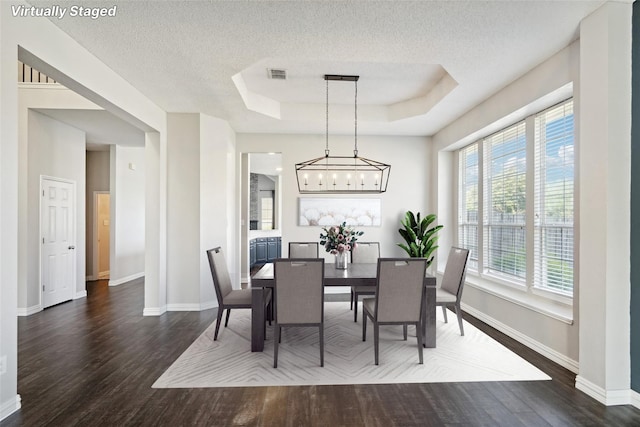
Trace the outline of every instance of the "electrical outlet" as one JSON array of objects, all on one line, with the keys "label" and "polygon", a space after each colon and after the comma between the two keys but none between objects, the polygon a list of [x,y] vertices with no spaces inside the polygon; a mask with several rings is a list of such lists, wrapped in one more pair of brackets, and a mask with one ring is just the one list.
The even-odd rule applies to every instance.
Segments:
[{"label": "electrical outlet", "polygon": [[5,374],[7,370],[7,356],[5,355],[1,357],[0,358],[0,375]]}]

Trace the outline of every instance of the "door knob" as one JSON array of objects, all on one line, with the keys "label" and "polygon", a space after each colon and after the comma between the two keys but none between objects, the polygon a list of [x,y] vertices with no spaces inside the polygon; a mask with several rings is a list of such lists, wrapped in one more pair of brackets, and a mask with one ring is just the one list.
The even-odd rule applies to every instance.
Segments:
[{"label": "door knob", "polygon": [[72,245],[67,248],[70,250],[74,250],[75,248],[76,247]]}]

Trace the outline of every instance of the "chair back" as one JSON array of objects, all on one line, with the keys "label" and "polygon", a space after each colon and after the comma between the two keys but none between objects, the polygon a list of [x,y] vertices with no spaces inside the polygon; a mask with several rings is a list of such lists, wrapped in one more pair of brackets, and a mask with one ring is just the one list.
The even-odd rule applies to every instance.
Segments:
[{"label": "chair back", "polygon": [[376,310],[376,320],[380,322],[415,322],[419,320],[422,312],[423,302],[423,291],[427,262],[426,258],[378,258]]},{"label": "chair back", "polygon": [[353,263],[377,263],[378,259],[380,256],[380,247],[379,242],[357,242],[355,246],[351,252],[351,259]]},{"label": "chair back", "polygon": [[456,296],[458,300],[462,294],[466,271],[466,267],[469,254],[469,250],[467,249],[452,247],[449,254],[446,265],[441,284],[441,288]]},{"label": "chair back", "polygon": [[219,305],[224,302],[224,297],[232,291],[232,285],[225,258],[220,246],[206,251],[208,258],[213,280],[215,290]]},{"label": "chair back", "polygon": [[319,244],[316,242],[289,242],[289,258],[319,258]]},{"label": "chair back", "polygon": [[324,258],[290,259],[279,258],[274,261],[275,299],[276,323],[281,324],[318,324],[323,322],[324,291],[323,287],[324,275]]}]

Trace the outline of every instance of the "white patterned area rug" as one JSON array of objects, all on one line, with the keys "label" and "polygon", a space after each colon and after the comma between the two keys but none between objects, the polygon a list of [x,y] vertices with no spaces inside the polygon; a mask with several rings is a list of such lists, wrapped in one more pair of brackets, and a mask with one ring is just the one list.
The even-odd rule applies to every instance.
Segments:
[{"label": "white patterned area rug", "polygon": [[348,302],[326,302],[325,307],[325,367],[319,367],[318,328],[284,328],[279,351],[278,369],[273,369],[273,327],[268,326],[264,352],[251,353],[250,348],[250,309],[232,310],[228,328],[221,326],[217,342],[213,340],[215,322],[179,357],[153,385],[154,388],[191,388],[214,387],[309,385],[408,383],[549,380],[549,376],[468,323],[464,324],[465,336],[460,336],[455,314],[449,313],[449,323],[444,324],[441,309],[437,309],[437,348],[424,349],[424,365],[418,364],[418,353],[414,327],[409,327],[409,340],[403,341],[402,326],[381,326],[380,331],[380,366],[374,365],[373,328],[369,321],[366,342],[362,342],[362,323],[360,315],[357,323],[353,323],[353,315]]}]

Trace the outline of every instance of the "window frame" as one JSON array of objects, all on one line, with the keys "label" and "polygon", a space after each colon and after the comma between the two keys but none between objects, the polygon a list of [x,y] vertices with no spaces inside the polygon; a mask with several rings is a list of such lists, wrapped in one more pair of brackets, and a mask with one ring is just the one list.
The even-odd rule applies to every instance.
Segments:
[{"label": "window frame", "polygon": [[[457,149],[455,158],[457,183],[456,190],[456,211],[455,241],[459,245],[463,244],[460,239],[461,191],[464,178],[461,169],[462,162],[461,155],[471,147],[475,145],[478,155],[478,241],[478,270],[469,269],[468,278],[472,285],[476,283],[478,287],[488,290],[493,294],[504,295],[506,299],[513,299],[505,296],[521,293],[531,296],[534,300],[540,298],[549,302],[572,306],[577,286],[575,266],[578,258],[575,238],[578,212],[575,205],[577,198],[577,159],[573,156],[573,183],[572,192],[573,204],[572,221],[573,239],[572,244],[573,282],[570,294],[545,287],[535,286],[534,280],[536,255],[534,243],[535,227],[534,221],[535,207],[536,147],[536,119],[554,108],[575,102],[572,96],[549,107],[540,110],[499,130]],[[519,124],[524,122],[525,128],[526,171],[525,176],[526,186],[525,231],[525,243],[526,271],[524,280],[517,280],[515,276],[492,273],[486,269],[486,246],[485,225],[484,186],[488,184],[485,172],[485,144],[488,138]],[[573,126],[573,149],[575,154],[578,141],[575,131],[575,106],[572,106]]]}]

